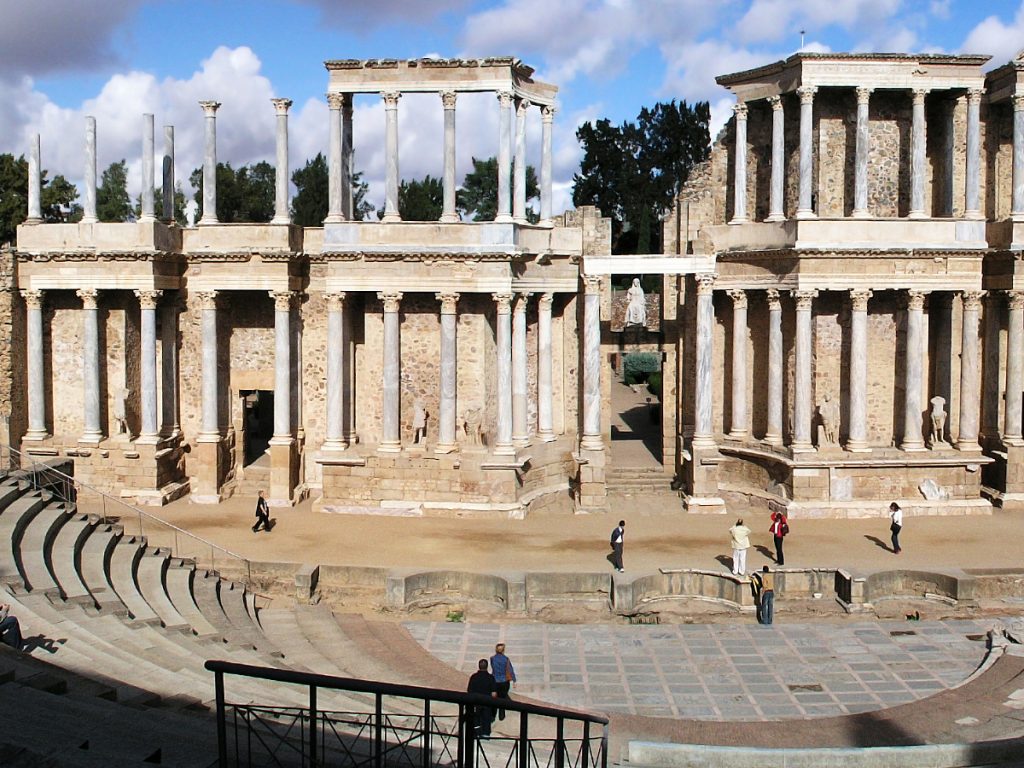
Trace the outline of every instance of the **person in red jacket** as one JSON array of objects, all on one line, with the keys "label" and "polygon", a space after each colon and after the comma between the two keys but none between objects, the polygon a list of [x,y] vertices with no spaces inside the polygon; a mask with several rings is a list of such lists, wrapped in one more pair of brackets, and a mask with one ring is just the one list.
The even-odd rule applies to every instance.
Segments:
[{"label": "person in red jacket", "polygon": [[783,539],[789,532],[789,528],[786,516],[783,511],[777,511],[772,513],[771,518],[771,524],[769,529],[773,536],[776,553],[776,562],[778,566],[784,565]]}]

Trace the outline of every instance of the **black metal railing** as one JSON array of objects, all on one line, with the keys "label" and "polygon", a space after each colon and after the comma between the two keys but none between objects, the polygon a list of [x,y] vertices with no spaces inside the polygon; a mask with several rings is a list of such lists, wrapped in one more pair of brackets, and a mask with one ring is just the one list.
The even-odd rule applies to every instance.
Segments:
[{"label": "black metal railing", "polygon": [[[477,731],[478,713],[486,723],[497,702],[489,697],[452,691],[306,673],[211,660],[204,666],[215,675],[219,766],[344,766],[348,768],[607,768],[608,719],[597,715],[501,699],[502,708],[513,715],[487,737]],[[306,689],[300,705],[276,706],[228,701],[224,679],[231,676],[277,682]],[[340,698],[344,708],[331,708]],[[352,709],[357,701],[366,707]]]}]

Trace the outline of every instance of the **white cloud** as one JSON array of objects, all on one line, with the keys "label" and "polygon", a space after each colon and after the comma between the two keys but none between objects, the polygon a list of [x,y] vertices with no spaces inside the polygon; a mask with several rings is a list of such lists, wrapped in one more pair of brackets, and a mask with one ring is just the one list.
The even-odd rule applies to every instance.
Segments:
[{"label": "white cloud", "polygon": [[836,3],[819,0],[753,0],[749,8],[736,25],[735,30],[740,41],[749,43],[764,42],[777,43],[789,37],[795,46],[802,28],[811,34],[819,35],[828,27],[834,25],[852,31],[870,29],[886,23],[901,10],[903,0],[840,0]]},{"label": "white cloud", "polygon": [[1000,66],[1015,57],[1024,47],[1024,3],[1023,1],[1012,20],[1007,24],[995,15],[986,18],[975,26],[968,34],[959,50],[964,53],[989,54],[993,57],[988,66],[993,67]]},{"label": "white cloud", "polygon": [[419,24],[448,12],[460,12],[468,5],[470,0],[376,0],[372,3],[361,0],[298,0],[303,4],[318,8],[325,22],[347,29],[354,23],[366,26],[378,26],[402,24]]}]

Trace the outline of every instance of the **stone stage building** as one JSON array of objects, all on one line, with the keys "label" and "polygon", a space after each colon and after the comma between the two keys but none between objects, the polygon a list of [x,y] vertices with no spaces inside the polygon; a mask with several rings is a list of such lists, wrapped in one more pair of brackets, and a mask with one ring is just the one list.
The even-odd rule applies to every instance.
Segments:
[{"label": "stone stage building", "polygon": [[[985,56],[805,54],[718,80],[738,97],[735,115],[685,187],[665,225],[664,254],[611,256],[609,221],[591,207],[554,216],[551,209],[551,130],[556,90],[516,59],[328,61],[330,204],[324,226],[302,229],[288,220],[288,100],[277,98],[277,214],[269,224],[219,224],[215,187],[217,101],[201,102],[206,124],[203,215],[196,227],[179,227],[154,207],[154,118],[144,117],[142,217],[134,224],[96,222],[95,120],[86,119],[85,219],[79,224],[39,224],[39,143],[30,148],[30,206],[15,249],[4,254],[1,317],[8,325],[5,440],[34,456],[73,456],[82,481],[139,502],[159,504],[185,493],[205,504],[265,487],[273,504],[288,505],[309,494],[326,510],[368,506],[477,511],[519,516],[537,509],[605,510],[612,459],[613,390],[626,354],[648,350],[662,359],[659,470],[677,483],[687,510],[785,506],[796,516],[880,514],[894,498],[911,514],[982,512],[1023,501],[1024,296],[1018,257],[1024,248],[1024,60],[984,73]],[[400,96],[412,92],[436,92],[444,115],[444,206],[438,222],[403,222],[398,213]],[[496,92],[499,113],[497,217],[489,222],[460,222],[455,210],[456,107],[460,92]],[[352,221],[352,97],[356,93],[380,94],[386,113],[386,205],[382,222]],[[624,328],[612,277],[661,276],[645,325]],[[526,120],[542,122],[540,222],[526,221]],[[167,127],[163,157],[164,201],[173,187],[173,128]]]}]

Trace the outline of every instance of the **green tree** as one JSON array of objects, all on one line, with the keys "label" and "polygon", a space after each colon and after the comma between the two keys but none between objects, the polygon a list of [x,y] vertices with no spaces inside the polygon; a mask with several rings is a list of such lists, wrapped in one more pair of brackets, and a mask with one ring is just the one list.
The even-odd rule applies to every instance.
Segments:
[{"label": "green tree", "polygon": [[[329,207],[329,172],[327,162],[322,153],[307,161],[304,167],[295,171],[291,177],[297,191],[292,200],[292,211],[293,221],[301,226],[312,227],[321,226],[328,213]],[[362,180],[362,172],[356,172],[352,177],[353,197],[353,218],[360,221],[365,219],[375,208],[365,200],[369,185]]]},{"label": "green tree", "polygon": [[369,189],[368,183],[364,181],[362,171],[353,174],[352,180],[353,196],[353,216],[354,220],[361,221],[366,220],[370,214],[374,212],[374,208],[370,202],[366,199]]},{"label": "green tree", "polygon": [[[472,158],[473,169],[465,176],[462,186],[457,192],[457,208],[462,213],[464,218],[471,218],[477,221],[489,221],[495,218],[497,211],[497,186],[498,166],[496,157],[480,160]],[[539,189],[535,169],[527,164],[526,173],[526,196],[528,200],[539,196]],[[539,217],[529,205],[527,211],[527,219],[535,224]]]},{"label": "green tree", "polygon": [[[15,242],[17,227],[27,218],[28,194],[28,164],[24,156],[16,158],[10,153],[0,154],[0,244]],[[55,176],[51,182],[46,179],[47,171],[43,170],[41,174],[41,213],[44,221],[50,223],[77,221],[82,217],[81,208],[75,202],[78,196],[77,189],[61,175]]]},{"label": "green tree", "polygon": [[[186,203],[186,197],[184,193],[180,182],[178,182],[175,187],[173,198],[173,218],[180,226],[184,226],[186,222],[184,211],[184,207]],[[157,219],[163,220],[163,191],[162,186],[154,187],[154,211]],[[141,196],[136,198],[135,212],[137,217],[141,216]]]},{"label": "green tree", "polygon": [[[235,170],[230,163],[218,163],[216,172],[217,192],[217,218],[222,223],[266,223],[274,216],[275,196],[275,169],[269,163],[261,162],[251,166],[243,166]],[[190,174],[189,181],[196,190],[194,198],[199,206],[199,216],[202,217],[203,191],[203,173],[201,168],[197,168]]]},{"label": "green tree", "polygon": [[699,102],[693,105],[673,100],[668,103],[658,103],[651,109],[643,108],[635,121],[616,126],[606,119],[584,123],[576,133],[584,151],[580,171],[574,177],[573,201],[575,205],[594,205],[612,219],[613,253],[638,253],[659,252],[661,248],[661,218],[671,207],[694,165],[708,158],[710,140],[709,129],[710,112],[708,102]]},{"label": "green tree", "polygon": [[112,163],[101,175],[101,179],[96,191],[97,218],[103,222],[126,222],[134,219],[134,213],[127,187],[127,169],[126,162],[123,158],[121,161]]},{"label": "green tree", "polygon": [[398,197],[398,205],[401,218],[406,221],[436,221],[440,218],[443,208],[443,185],[441,179],[428,175],[422,180],[404,180],[400,183]]}]

